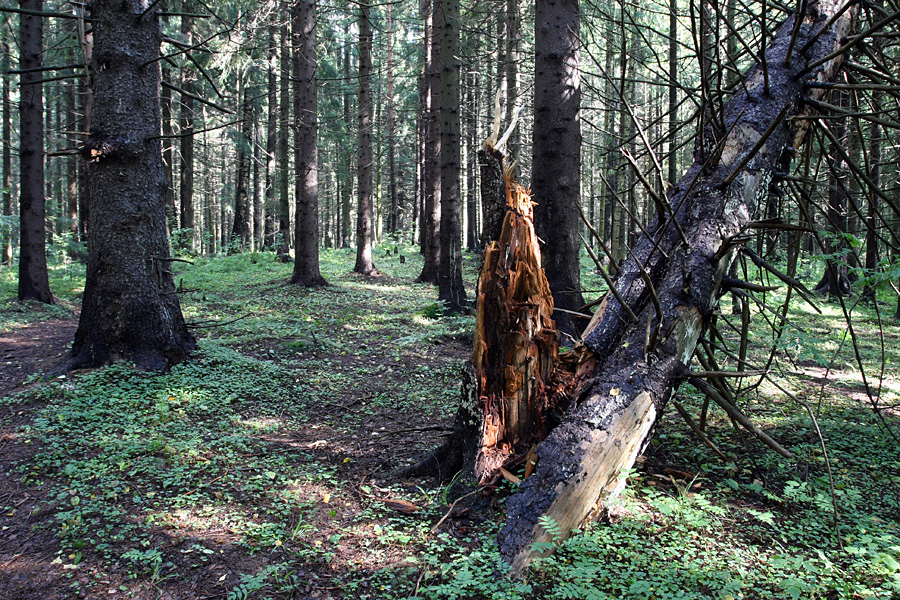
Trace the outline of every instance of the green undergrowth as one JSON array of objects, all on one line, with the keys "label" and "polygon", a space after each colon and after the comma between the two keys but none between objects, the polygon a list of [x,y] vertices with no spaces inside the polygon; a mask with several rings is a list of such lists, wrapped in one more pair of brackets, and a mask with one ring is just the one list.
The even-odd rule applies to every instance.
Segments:
[{"label": "green undergrowth", "polygon": [[[470,351],[474,317],[445,315],[432,286],[411,283],[422,267],[414,248],[404,247],[396,254],[380,249],[375,262],[384,275],[370,280],[350,274],[351,250],[323,251],[322,270],[330,286],[312,291],[285,285],[292,269],[267,252],[193,259],[195,265],[175,264],[182,306],[200,339],[195,359],[162,375],[142,373],[122,364],[41,382],[35,376],[24,390],[0,401],[3,414],[30,415],[16,425],[13,442],[32,449],[14,467],[14,475],[41,501],[32,515],[19,515],[60,540],[57,556],[71,579],[73,596],[102,597],[112,573],[133,598],[178,594],[179,582],[198,581],[209,598],[469,599],[756,598],[894,598],[900,593],[900,445],[871,410],[840,305],[817,298],[821,314],[794,297],[788,327],[776,341],[756,306],[752,312],[750,363],[765,363],[768,344],[777,346],[771,376],[809,405],[817,419],[768,381],[745,378],[739,406],[755,423],[795,454],[791,460],[768,451],[750,435],[736,433],[726,415],[712,405],[706,432],[727,458],[723,460],[701,443],[670,407],[645,452],[607,516],[568,539],[556,538],[522,579],[511,580],[495,544],[510,483],[497,492],[490,504],[431,530],[455,498],[427,481],[394,481],[388,473],[441,442],[428,428],[450,425],[459,397],[460,368]],[[870,305],[853,307],[859,353],[881,406],[898,402],[896,325],[879,319]],[[53,310],[30,306],[18,312],[3,311],[0,327],[10,328],[54,316]],[[75,305],[79,291],[73,268],[53,271],[53,285],[61,299]],[[698,420],[705,398],[683,385],[675,398]],[[478,258],[467,253],[465,263],[470,299]],[[6,272],[0,274],[4,303],[14,291]],[[767,294],[764,303],[776,307],[784,298],[782,292]],[[414,508],[404,513],[384,500],[404,501]],[[816,434],[816,422],[826,440],[828,463]],[[585,264],[586,283],[603,287]],[[723,336],[733,344],[735,332],[722,325]],[[541,524],[552,536],[557,524],[546,520]],[[734,360],[722,357],[722,369],[734,369]],[[740,316],[721,315],[739,329]],[[15,516],[16,506],[0,506]]]}]

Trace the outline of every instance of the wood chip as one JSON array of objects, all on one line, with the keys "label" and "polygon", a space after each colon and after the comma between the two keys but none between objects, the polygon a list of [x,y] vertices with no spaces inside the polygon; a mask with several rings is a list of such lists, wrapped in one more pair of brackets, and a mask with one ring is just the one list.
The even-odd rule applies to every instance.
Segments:
[{"label": "wood chip", "polygon": [[417,506],[407,501],[399,499],[388,499],[383,501],[387,507],[392,510],[406,514],[411,514],[416,512],[421,509]]},{"label": "wood chip", "polygon": [[521,479],[515,475],[511,473],[502,467],[500,467],[499,470],[500,474],[508,481],[517,485],[521,484]]}]

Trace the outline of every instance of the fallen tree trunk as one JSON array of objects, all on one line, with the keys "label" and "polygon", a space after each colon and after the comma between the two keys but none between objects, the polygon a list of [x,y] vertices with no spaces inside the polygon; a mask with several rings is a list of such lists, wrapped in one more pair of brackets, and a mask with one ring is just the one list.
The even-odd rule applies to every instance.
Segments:
[{"label": "fallen tree trunk", "polygon": [[849,0],[812,1],[795,31],[794,17],[787,19],[766,49],[766,70],[759,64],[746,74],[743,87],[725,104],[724,113],[701,133],[695,163],[660,204],[654,226],[639,240],[618,276],[615,295],[609,295],[596,313],[583,339],[587,350],[578,371],[578,391],[561,424],[539,445],[537,470],[507,502],[507,522],[498,537],[501,551],[519,573],[536,555],[532,544],[552,540],[538,521],[548,517],[565,536],[596,513],[624,484],[623,473],[630,469],[675,387],[687,376],[687,366],[717,304],[720,286],[740,244],[740,238],[778,170],[783,169],[791,154],[804,140],[808,119],[790,120],[790,114],[800,112],[804,92],[816,99],[825,91],[820,88],[805,90],[804,77],[821,82],[833,80],[844,55],[839,51],[851,29],[856,7],[845,10]]}]

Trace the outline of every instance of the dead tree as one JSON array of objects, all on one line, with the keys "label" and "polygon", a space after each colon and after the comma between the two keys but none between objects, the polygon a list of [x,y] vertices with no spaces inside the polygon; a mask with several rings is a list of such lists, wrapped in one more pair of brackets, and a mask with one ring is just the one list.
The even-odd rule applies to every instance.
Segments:
[{"label": "dead tree", "polygon": [[[767,44],[761,63],[750,69],[728,103],[709,104],[696,147],[695,163],[665,197],[655,191],[647,176],[632,165],[656,205],[656,214],[617,272],[617,278],[585,331],[582,347],[566,357],[559,357],[550,297],[531,223],[531,201],[508,176],[504,184],[483,181],[482,189],[505,189],[505,214],[499,237],[487,247],[479,284],[474,358],[465,377],[456,435],[444,446],[402,473],[408,475],[438,469],[446,477],[463,468],[463,482],[494,480],[515,457],[537,465],[533,473],[528,466],[520,490],[506,501],[507,521],[498,538],[502,554],[518,573],[535,557],[534,543],[551,541],[551,534],[540,525],[542,516],[555,524],[553,535],[567,534],[603,509],[605,501],[624,486],[622,474],[631,468],[674,389],[686,379],[703,391],[755,436],[787,457],[792,455],[761,431],[712,386],[690,372],[689,365],[702,335],[710,326],[720,296],[730,289],[753,286],[726,276],[744,241],[752,219],[777,173],[785,170],[792,154],[803,143],[809,121],[802,114],[825,93],[824,87],[809,83],[833,81],[846,50],[859,40],[847,40],[857,11],[851,0],[821,0],[810,3],[799,24],[790,16]],[[481,158],[495,157],[504,140],[495,144],[498,125]],[[488,164],[481,174],[498,173]]]},{"label": "dead tree", "polygon": [[[507,520],[497,542],[517,574],[536,556],[533,545],[569,533],[601,510],[607,500],[624,486],[622,474],[632,467],[675,388],[685,380],[699,388],[756,437],[785,456],[793,456],[750,422],[726,397],[688,368],[702,334],[710,327],[720,296],[730,290],[755,289],[753,285],[726,276],[754,224],[751,220],[777,174],[786,170],[791,156],[805,139],[809,122],[806,114],[828,87],[816,84],[833,80],[855,38],[847,39],[857,11],[851,0],[820,0],[809,5],[799,24],[790,16],[767,44],[764,62],[750,69],[730,100],[705,114],[693,165],[664,198],[656,192],[645,174],[636,172],[656,204],[657,213],[617,272],[617,278],[586,329],[581,347],[568,356],[558,356],[550,295],[540,268],[539,250],[531,226],[530,200],[507,175],[505,185],[483,181],[482,189],[506,189],[505,217],[499,237],[487,247],[479,284],[474,357],[464,377],[462,405],[457,415],[456,434],[442,447],[402,473],[408,475],[437,470],[447,479],[462,467],[464,483],[492,481],[516,460],[526,461],[525,477],[518,492],[506,500]],[[481,158],[497,158],[496,125],[494,134]],[[555,524],[552,535],[541,526],[542,516]],[[481,175],[500,172],[487,161]],[[748,249],[748,256],[765,264]]]},{"label": "dead tree", "polygon": [[537,448],[537,470],[507,502],[508,520],[499,537],[500,550],[518,572],[534,558],[533,543],[552,539],[539,523],[541,516],[551,519],[565,535],[595,514],[624,483],[621,474],[632,466],[676,385],[691,377],[688,366],[701,336],[709,324],[719,296],[727,290],[725,277],[750,223],[786,153],[792,153],[804,142],[807,120],[790,118],[805,110],[803,97],[815,100],[824,92],[821,88],[807,88],[807,81],[833,81],[845,52],[854,42],[847,41],[857,9],[848,0],[822,0],[809,3],[801,22],[795,28],[795,16],[788,18],[768,43],[761,63],[750,69],[734,96],[706,121],[699,135],[695,163],[665,198],[648,189],[657,207],[656,217],[620,269],[614,292],[608,295],[587,328],[574,401],[560,423]]}]

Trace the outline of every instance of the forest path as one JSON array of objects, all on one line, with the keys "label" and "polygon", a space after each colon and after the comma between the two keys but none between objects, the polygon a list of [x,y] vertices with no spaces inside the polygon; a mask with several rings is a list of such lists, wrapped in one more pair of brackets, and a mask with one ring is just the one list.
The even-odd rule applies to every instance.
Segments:
[{"label": "forest path", "polygon": [[70,348],[78,323],[77,317],[66,319],[52,319],[12,328],[8,331],[0,331],[0,397],[8,395],[20,389],[31,375],[48,371],[62,362]]},{"label": "forest path", "polygon": [[[31,420],[42,403],[0,407],[0,505],[4,508],[0,517],[0,598],[52,600],[69,597],[69,584],[61,564],[53,564],[58,543],[51,531],[32,527],[41,519],[40,506],[43,496],[38,489],[25,487],[18,473],[18,466],[29,462],[39,449],[17,433],[22,425]],[[30,376],[49,371],[63,360],[71,345],[78,322],[77,318],[45,320],[0,332],[0,399],[26,387]]]}]

